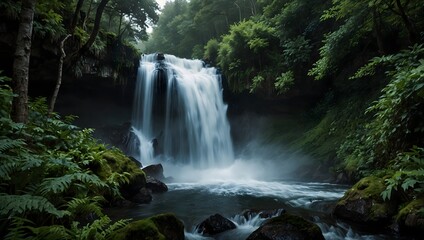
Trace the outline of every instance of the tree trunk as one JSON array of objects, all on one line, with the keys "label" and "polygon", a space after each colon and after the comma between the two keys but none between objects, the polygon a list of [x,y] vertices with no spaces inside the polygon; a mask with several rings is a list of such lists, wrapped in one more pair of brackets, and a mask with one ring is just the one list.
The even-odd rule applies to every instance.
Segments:
[{"label": "tree trunk", "polygon": [[59,61],[58,72],[57,82],[51,99],[49,107],[49,115],[53,112],[60,87],[61,85],[62,79],[63,65],[64,59],[66,56],[66,54],[64,48],[64,44],[68,38],[72,36],[71,34],[68,34],[61,42],[60,44],[61,56]]},{"label": "tree trunk", "polygon": [[15,122],[26,123],[28,120],[28,89],[29,67],[31,48],[31,40],[32,36],[33,22],[36,0],[23,0],[21,4],[20,21],[17,38],[15,54],[14,53],[13,72],[13,91],[17,96],[13,98],[12,107],[12,118]]},{"label": "tree trunk", "polygon": [[87,13],[86,17],[83,22],[82,26],[85,31],[86,28],[86,22],[90,17],[92,8],[93,0],[90,0],[90,2]]},{"label": "tree trunk", "polygon": [[78,20],[78,17],[80,13],[80,11],[83,5],[84,1],[85,0],[78,0],[75,11],[73,15],[73,16],[70,27],[70,33],[73,33],[77,24]]},{"label": "tree trunk", "polygon": [[402,19],[407,30],[409,35],[409,39],[411,43],[415,43],[418,42],[419,37],[418,37],[419,35],[414,25],[411,21],[409,17],[408,17],[402,4],[400,1],[401,0],[396,0],[396,4],[400,14],[400,16]]},{"label": "tree trunk", "polygon": [[379,51],[380,54],[383,55],[385,54],[384,39],[383,41],[382,26],[381,19],[380,15],[374,7],[373,12],[373,16],[372,14],[374,28],[374,32],[377,42],[377,44]]},{"label": "tree trunk", "polygon": [[86,52],[86,50],[87,52],[94,42],[96,38],[100,28],[100,24],[102,15],[106,6],[109,1],[110,0],[102,0],[99,5],[97,9],[95,19],[94,26],[89,38],[85,44],[83,45],[79,51],[79,56],[83,55]]}]

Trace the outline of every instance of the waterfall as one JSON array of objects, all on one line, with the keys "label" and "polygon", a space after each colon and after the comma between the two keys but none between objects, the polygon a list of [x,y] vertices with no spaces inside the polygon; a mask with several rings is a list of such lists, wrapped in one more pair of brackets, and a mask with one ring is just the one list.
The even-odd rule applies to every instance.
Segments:
[{"label": "waterfall", "polygon": [[138,143],[136,144],[140,159],[144,163],[153,163],[156,150],[161,156],[175,163],[189,165],[199,168],[205,168],[230,165],[234,158],[229,123],[226,116],[227,106],[223,101],[221,77],[215,68],[205,67],[202,61],[183,59],[170,55],[149,54],[142,57],[138,72],[134,103],[132,125],[133,132],[137,137]]}]

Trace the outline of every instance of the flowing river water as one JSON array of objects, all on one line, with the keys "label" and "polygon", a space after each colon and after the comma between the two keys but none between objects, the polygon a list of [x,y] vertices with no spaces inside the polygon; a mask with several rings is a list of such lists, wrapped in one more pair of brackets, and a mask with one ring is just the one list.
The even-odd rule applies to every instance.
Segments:
[{"label": "flowing river water", "polygon": [[214,236],[214,239],[227,239],[232,240],[245,239],[266,220],[254,215],[243,215],[242,212],[247,209],[263,210],[282,209],[290,213],[299,215],[317,224],[321,229],[326,239],[391,239],[388,235],[372,233],[372,229],[363,230],[331,218],[332,208],[337,199],[342,197],[348,186],[311,182],[300,182],[283,180],[284,170],[291,167],[277,159],[270,166],[260,158],[245,160],[237,160],[234,153],[230,133],[230,126],[226,116],[227,106],[222,99],[222,85],[220,76],[214,68],[205,67],[201,61],[181,59],[171,55],[160,56],[153,54],[143,57],[140,65],[134,102],[133,121],[133,132],[135,136],[132,145],[132,151],[144,165],[160,162],[164,164],[165,174],[173,179],[168,183],[169,191],[163,194],[155,194],[150,204],[113,210],[109,213],[113,217],[138,219],[166,212],[171,212],[184,222],[187,239],[206,239],[195,230],[197,225],[211,215],[218,213],[230,219],[236,224],[237,228]]},{"label": "flowing river water", "polygon": [[[317,224],[323,233],[325,239],[394,239],[394,237],[380,233],[372,232],[372,229],[360,229],[332,218],[331,211],[337,199],[343,196],[348,187],[334,184],[310,182],[302,182],[278,180],[270,181],[244,180],[205,180],[198,182],[180,182],[168,183],[169,191],[165,193],[153,195],[153,201],[149,204],[121,209],[117,212],[112,212],[112,215],[128,218],[138,219],[162,213],[172,212],[184,222],[186,239],[223,239],[232,240],[245,239],[265,221],[257,215],[244,216],[242,212],[249,209],[258,210],[272,210],[283,209],[289,213],[301,216]],[[208,238],[196,232],[196,226],[210,216],[217,213],[223,215],[235,223],[238,228]]]}]

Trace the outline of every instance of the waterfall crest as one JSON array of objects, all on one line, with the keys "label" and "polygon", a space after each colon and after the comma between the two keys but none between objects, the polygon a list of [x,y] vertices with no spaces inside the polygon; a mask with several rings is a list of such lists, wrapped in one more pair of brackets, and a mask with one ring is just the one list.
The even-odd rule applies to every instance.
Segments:
[{"label": "waterfall crest", "polygon": [[157,60],[157,54],[143,55],[139,68],[136,87],[132,122],[133,126],[133,133],[138,137],[137,151],[143,163],[154,163],[154,156],[153,145],[157,144],[156,151],[160,152],[161,156],[176,163],[190,165],[199,168],[226,166],[232,163],[234,157],[229,124],[226,116],[227,106],[223,101],[221,77],[215,68],[205,67],[202,61],[183,59],[170,55],[164,55],[164,59]]}]

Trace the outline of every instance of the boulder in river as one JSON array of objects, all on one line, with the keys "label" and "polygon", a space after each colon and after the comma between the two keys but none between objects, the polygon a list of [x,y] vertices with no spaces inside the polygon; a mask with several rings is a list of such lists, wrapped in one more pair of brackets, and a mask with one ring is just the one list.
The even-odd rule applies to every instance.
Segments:
[{"label": "boulder in river", "polygon": [[392,217],[396,212],[396,204],[394,200],[388,201],[384,201],[380,194],[386,187],[383,179],[372,176],[362,179],[349,190],[345,193],[344,197],[339,200],[334,209],[333,214],[338,217],[347,220],[363,224],[377,225],[381,226],[389,223]]},{"label": "boulder in river", "polygon": [[127,225],[112,235],[111,239],[120,240],[145,239],[156,239],[179,240],[184,240],[184,226],[182,222],[173,214],[163,214],[155,216],[149,218],[132,222]]},{"label": "boulder in river", "polygon": [[160,193],[167,192],[168,190],[168,188],[166,184],[152,177],[149,176],[145,179],[147,180],[146,187],[152,191],[152,193]]},{"label": "boulder in river", "polygon": [[257,216],[258,214],[260,218],[265,219],[279,216],[285,213],[286,212],[285,210],[281,208],[282,209],[272,209],[266,210],[248,209],[244,210],[241,215],[242,216],[246,219],[249,219]]},{"label": "boulder in river", "polygon": [[163,181],[165,178],[163,172],[163,166],[160,164],[153,164],[155,165],[150,165],[143,168],[142,170],[144,171],[146,175],[154,178],[158,180]]},{"label": "boulder in river", "polygon": [[285,213],[278,217],[273,218],[267,221],[259,228],[250,235],[246,240],[282,240],[280,239],[289,240],[325,240],[320,229],[317,225],[306,220],[301,217],[296,216]]},{"label": "boulder in river", "polygon": [[214,235],[228,230],[234,229],[237,227],[236,226],[233,222],[219,214],[216,214],[209,217],[198,225],[197,228],[197,232],[204,234]]}]

